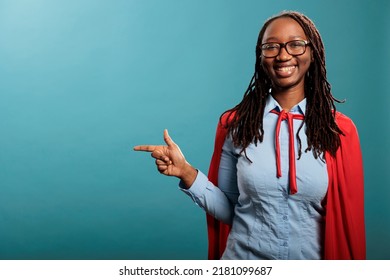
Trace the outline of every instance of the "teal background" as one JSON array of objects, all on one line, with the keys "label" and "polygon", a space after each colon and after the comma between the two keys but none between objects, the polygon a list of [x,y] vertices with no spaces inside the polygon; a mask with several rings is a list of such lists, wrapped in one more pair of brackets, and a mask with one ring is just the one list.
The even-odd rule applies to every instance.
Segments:
[{"label": "teal background", "polygon": [[389,150],[390,126],[388,121],[390,64],[389,46],[390,40],[390,1],[300,1],[144,0],[51,0],[0,0],[0,259],[206,259],[207,247],[205,214],[178,190],[177,179],[159,175],[149,154],[132,152],[133,145],[163,143],[162,134],[165,127],[193,165],[206,172],[212,152],[215,128],[219,115],[240,100],[253,74],[255,46],[259,30],[266,19],[284,9],[293,9],[303,12],[313,19],[321,33],[326,47],[328,76],[335,97],[348,100],[345,104],[338,105],[338,109],[352,118],[359,130],[365,167],[368,259],[390,259],[390,207]]}]

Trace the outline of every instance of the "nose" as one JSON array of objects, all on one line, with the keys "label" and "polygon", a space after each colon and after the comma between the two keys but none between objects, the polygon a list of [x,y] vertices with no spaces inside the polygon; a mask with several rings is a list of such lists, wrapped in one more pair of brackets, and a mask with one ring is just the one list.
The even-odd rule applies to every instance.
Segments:
[{"label": "nose", "polygon": [[293,57],[287,52],[286,47],[287,46],[282,46],[280,49],[279,53],[276,58],[277,60],[282,61],[287,61],[291,59]]}]

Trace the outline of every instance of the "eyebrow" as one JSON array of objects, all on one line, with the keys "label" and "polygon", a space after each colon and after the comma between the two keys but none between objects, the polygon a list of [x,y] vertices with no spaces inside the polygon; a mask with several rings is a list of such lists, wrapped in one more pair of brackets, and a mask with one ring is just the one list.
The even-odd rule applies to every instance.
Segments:
[{"label": "eyebrow", "polygon": [[[289,40],[299,40],[297,39],[303,40],[307,40],[307,39],[301,36],[291,36],[290,35]],[[274,42],[279,41],[277,37],[271,37],[267,38],[268,39],[262,42]]]}]

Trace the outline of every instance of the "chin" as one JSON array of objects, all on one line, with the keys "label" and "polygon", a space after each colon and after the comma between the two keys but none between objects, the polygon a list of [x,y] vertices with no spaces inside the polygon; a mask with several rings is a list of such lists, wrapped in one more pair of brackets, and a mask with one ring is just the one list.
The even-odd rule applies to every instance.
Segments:
[{"label": "chin", "polygon": [[287,90],[291,88],[293,88],[298,85],[298,83],[290,82],[283,82],[279,83],[274,83],[274,88],[277,90]]},{"label": "chin", "polygon": [[284,90],[293,89],[291,88],[299,87],[302,82],[304,85],[304,81],[295,79],[274,79],[277,80],[273,82],[273,86],[275,89],[276,90]]}]

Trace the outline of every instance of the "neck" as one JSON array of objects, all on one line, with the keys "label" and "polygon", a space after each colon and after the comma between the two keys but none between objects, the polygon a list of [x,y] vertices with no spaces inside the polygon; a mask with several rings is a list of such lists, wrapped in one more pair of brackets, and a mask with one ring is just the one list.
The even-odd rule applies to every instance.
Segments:
[{"label": "neck", "polygon": [[291,89],[292,88],[284,90],[283,89],[273,90],[272,94],[273,98],[277,101],[284,111],[288,112],[293,107],[303,100],[305,97],[304,90],[295,88]]}]

